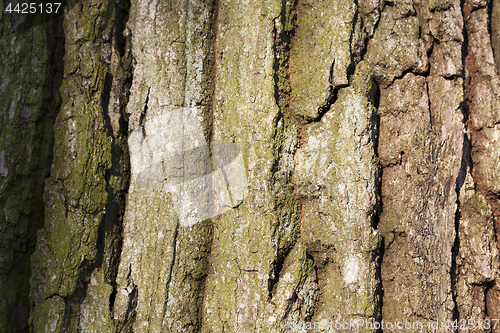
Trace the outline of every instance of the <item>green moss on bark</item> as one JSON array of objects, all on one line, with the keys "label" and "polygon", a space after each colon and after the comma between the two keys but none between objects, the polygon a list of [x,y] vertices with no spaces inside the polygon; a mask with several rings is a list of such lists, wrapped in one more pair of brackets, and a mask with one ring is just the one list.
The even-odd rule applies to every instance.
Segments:
[{"label": "green moss on bark", "polygon": [[[46,182],[44,198],[45,204],[45,226],[38,232],[37,248],[32,257],[32,265],[31,296],[34,302],[34,308],[31,320],[31,330],[36,331],[44,331],[44,325],[47,321],[49,308],[58,319],[53,322],[54,329],[73,331],[79,327],[80,308],[79,299],[85,296],[91,273],[97,266],[97,243],[100,228],[106,214],[106,206],[108,198],[106,172],[113,165],[111,148],[113,139],[108,133],[102,102],[108,70],[104,56],[107,50],[104,41],[108,39],[113,25],[112,13],[115,2],[88,2],[84,4],[78,4],[66,14],[64,24],[66,43],[64,78],[60,88],[62,99],[61,110],[54,125],[55,132],[54,157],[51,169],[51,176]],[[56,297],[64,305],[52,308],[47,306],[47,301]],[[103,290],[109,289],[105,298],[109,299],[110,286],[106,285]]]},{"label": "green moss on bark", "polygon": [[[0,108],[3,112],[0,117],[0,219],[0,313],[0,331],[10,332],[27,330],[30,305],[29,295],[30,257],[34,250],[37,229],[42,226],[44,213],[42,197],[44,182],[49,170],[52,153],[53,132],[52,127],[54,115],[58,107],[58,97],[57,90],[60,79],[56,62],[60,60],[58,52],[59,46],[56,22],[14,33],[10,29],[9,17],[3,12],[0,27],[0,55],[2,83],[0,89]],[[4,1],[0,1],[0,7],[4,8]]]}]

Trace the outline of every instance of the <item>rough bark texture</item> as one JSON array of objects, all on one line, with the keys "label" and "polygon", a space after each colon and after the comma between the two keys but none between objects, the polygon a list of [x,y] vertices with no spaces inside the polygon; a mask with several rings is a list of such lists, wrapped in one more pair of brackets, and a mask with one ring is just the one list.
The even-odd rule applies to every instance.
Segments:
[{"label": "rough bark texture", "polygon": [[[358,0],[273,0],[269,1],[197,0],[167,1],[151,0],[75,1],[60,18],[23,31],[3,12],[0,17],[0,55],[2,63],[0,153],[0,332],[220,332],[392,331],[398,323],[411,332],[500,332],[500,251],[500,0]],[[143,186],[142,176],[159,154],[157,147],[178,147],[178,136],[198,128],[210,148],[212,142],[232,142],[241,148],[248,184],[245,199],[223,214],[186,226],[179,217],[176,194],[161,187]],[[201,127],[185,124],[179,127],[163,121],[180,110],[192,113]],[[184,139],[182,149],[195,149],[205,143]],[[203,175],[212,172],[217,164],[213,155]]]},{"label": "rough bark texture", "polygon": [[[28,320],[31,306],[29,281],[31,269],[30,264],[30,257],[34,250],[37,239],[37,231],[44,223],[44,206],[42,197],[44,190],[44,183],[49,174],[54,138],[53,124],[61,103],[59,91],[62,77],[62,59],[64,52],[64,36],[61,32],[62,21],[53,21],[43,26],[39,26],[20,33],[13,33],[10,28],[17,22],[11,22],[3,11],[0,15],[0,57],[2,82],[0,86],[0,107],[2,111],[0,115],[0,204],[1,208],[0,221],[0,332],[24,332],[28,330]],[[0,1],[3,10],[5,2]]]}]

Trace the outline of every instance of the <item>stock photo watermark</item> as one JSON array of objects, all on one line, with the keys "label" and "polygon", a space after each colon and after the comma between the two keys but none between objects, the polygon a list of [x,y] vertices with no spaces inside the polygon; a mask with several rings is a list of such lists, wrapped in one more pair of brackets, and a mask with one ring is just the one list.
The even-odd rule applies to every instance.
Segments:
[{"label": "stock photo watermark", "polygon": [[171,193],[181,226],[186,227],[221,214],[239,205],[243,200],[247,192],[247,181],[246,170],[241,150],[237,144],[222,142],[212,142],[209,146],[206,142],[203,132],[198,109],[191,107],[186,107],[164,112],[147,119],[145,123],[132,132],[129,138],[129,147],[135,147],[131,151],[131,164],[133,173],[138,174],[135,180],[136,186],[152,190],[163,190]]},{"label": "stock photo watermark", "polygon": [[377,321],[371,318],[353,318],[353,319],[342,321],[327,320],[315,321],[295,321],[281,322],[280,327],[294,330],[323,331],[359,331],[360,329],[373,330],[409,331],[422,331],[431,332],[444,329],[449,330],[453,330],[457,329],[464,330],[484,330],[495,329],[500,326],[498,325],[499,319],[462,319],[439,321],[440,320],[420,321],[405,321],[401,320],[387,321]]},{"label": "stock photo watermark", "polygon": [[62,16],[66,10],[66,12],[73,8],[79,2],[76,0],[55,0],[51,1],[43,0],[7,0],[3,2],[2,14],[8,18],[7,22],[8,29],[13,32],[21,32],[46,23]]}]

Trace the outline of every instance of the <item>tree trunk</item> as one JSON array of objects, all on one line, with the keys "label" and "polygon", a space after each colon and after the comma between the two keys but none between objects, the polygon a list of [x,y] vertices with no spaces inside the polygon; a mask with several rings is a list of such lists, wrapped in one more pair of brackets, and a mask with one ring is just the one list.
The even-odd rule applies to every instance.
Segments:
[{"label": "tree trunk", "polygon": [[7,14],[8,0],[0,0],[3,10],[1,15],[0,52],[2,62],[0,156],[0,332],[302,332],[309,330],[375,332],[405,329],[410,332],[500,332],[500,255],[500,0],[315,1],[311,0],[227,1],[214,0],[174,1],[113,0],[67,1],[62,16],[43,21]]}]

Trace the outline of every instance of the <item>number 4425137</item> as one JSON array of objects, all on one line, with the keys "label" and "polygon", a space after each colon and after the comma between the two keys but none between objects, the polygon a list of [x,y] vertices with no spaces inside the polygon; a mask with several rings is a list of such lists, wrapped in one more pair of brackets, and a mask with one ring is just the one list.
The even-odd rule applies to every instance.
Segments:
[{"label": "number 4425137", "polygon": [[43,4],[31,3],[18,3],[13,7],[11,3],[9,3],[6,8],[5,12],[11,13],[14,12],[22,14],[26,14],[47,13],[45,14],[57,13],[62,3],[47,3]]}]

